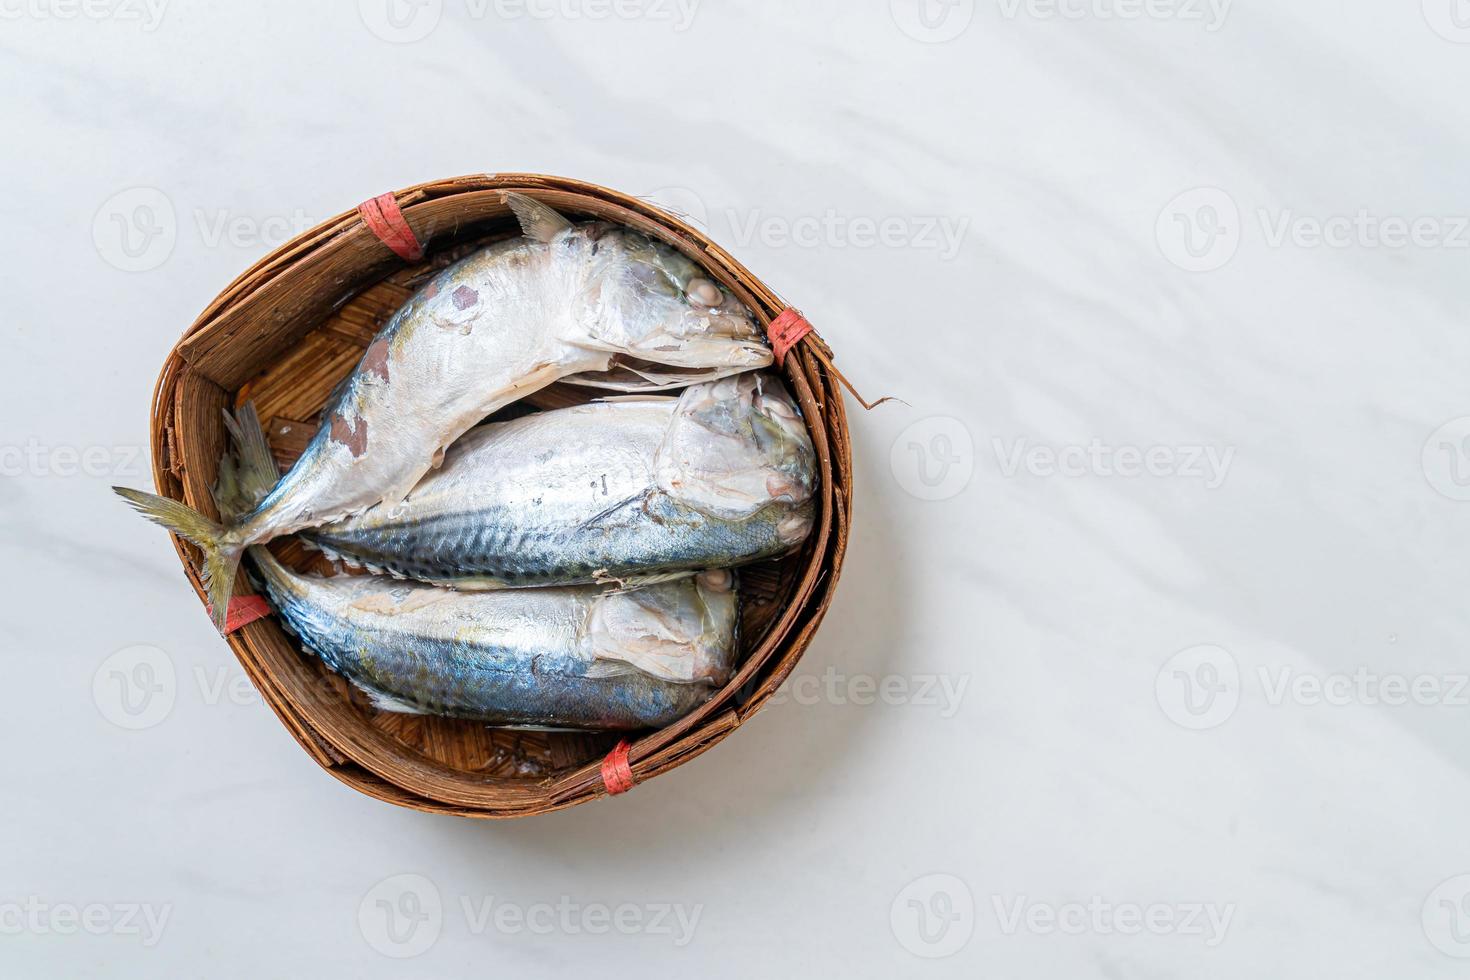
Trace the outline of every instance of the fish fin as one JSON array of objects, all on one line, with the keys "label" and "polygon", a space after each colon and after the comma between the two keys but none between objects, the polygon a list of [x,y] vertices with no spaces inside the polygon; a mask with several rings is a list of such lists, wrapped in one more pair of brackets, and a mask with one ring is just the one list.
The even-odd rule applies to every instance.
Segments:
[{"label": "fish fin", "polygon": [[600,396],[593,398],[593,403],[639,403],[668,404],[678,401],[678,395],[651,393],[634,393],[636,394],[612,395]]},{"label": "fish fin", "polygon": [[659,584],[687,578],[696,574],[696,570],[684,570],[624,576],[613,576],[605,570],[599,570],[593,573],[594,584],[617,586],[607,594],[631,591],[644,586]]},{"label": "fish fin", "polygon": [[559,379],[562,383],[629,393],[655,393],[715,380],[749,370],[742,366],[695,368],[661,365],[640,361],[635,365],[623,362],[615,357],[607,370],[582,372]]},{"label": "fish fin", "polygon": [[581,732],[585,733],[586,729],[582,729],[560,726],[528,724],[496,724],[489,727],[507,730],[534,732]]},{"label": "fish fin", "polygon": [[666,585],[599,595],[593,602],[578,639],[587,659],[589,676],[608,676],[619,665],[670,683],[715,683],[723,672],[722,652],[732,646],[735,608],[733,593],[721,608],[718,600],[696,586]]},{"label": "fish fin", "polygon": [[272,490],[280,478],[279,470],[270,449],[253,403],[246,402],[233,416],[227,411],[223,412],[226,427],[236,444],[236,476],[242,500],[251,509]]},{"label": "fish fin", "polygon": [[203,552],[201,575],[210,606],[210,615],[217,628],[223,633],[235,577],[244,548],[231,534],[231,530],[215,523],[191,508],[175,500],[123,487],[113,487],[114,491],[146,518],[197,545]]},{"label": "fish fin", "polygon": [[639,673],[639,669],[627,662],[603,659],[599,658],[592,661],[583,674],[590,679],[610,679]]},{"label": "fish fin", "polygon": [[[306,547],[319,552],[339,570],[347,570],[357,572],[366,572],[376,575],[390,577],[405,581],[411,577],[393,568],[378,564],[313,538],[310,534],[302,534],[297,537]],[[432,582],[428,584],[453,584]]]},{"label": "fish fin", "polygon": [[568,219],[550,207],[526,195],[514,192],[505,192],[504,197],[505,202],[515,214],[525,236],[539,242],[548,243],[559,234],[571,228],[572,224]]},{"label": "fish fin", "polygon": [[[391,511],[404,503],[417,485],[433,468],[432,456],[423,460],[422,464],[411,473],[403,475],[396,483],[385,488],[378,501],[370,507],[379,507],[386,511]],[[333,521],[360,514],[371,508],[363,508],[351,514],[345,515],[341,518],[334,518]]]},{"label": "fish fin", "polygon": [[387,712],[422,715],[427,713],[421,708],[395,697],[354,682],[354,686],[365,693],[376,710]]},{"label": "fish fin", "polygon": [[389,570],[389,574],[399,578],[408,578],[438,587],[455,591],[466,592],[500,591],[518,588],[501,579],[484,576],[450,577],[418,576],[409,576]]}]

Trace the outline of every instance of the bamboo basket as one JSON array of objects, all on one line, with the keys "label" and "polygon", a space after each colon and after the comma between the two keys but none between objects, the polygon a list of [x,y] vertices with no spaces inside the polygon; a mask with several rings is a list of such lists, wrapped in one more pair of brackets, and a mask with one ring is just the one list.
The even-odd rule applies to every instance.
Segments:
[{"label": "bamboo basket", "polygon": [[[422,811],[501,819],[547,812],[608,795],[603,762],[617,746],[636,784],[685,763],[717,744],[760,710],[807,648],[832,598],[849,535],[852,472],[847,421],[830,350],[813,331],[796,343],[779,367],[804,413],[819,460],[818,521],[801,552],[741,569],[741,666],[731,681],[703,706],[670,727],[638,734],[625,744],[612,734],[510,731],[462,720],[377,712],[362,695],[299,646],[271,615],[232,631],[227,640],[251,682],[308,755],[337,779],[371,797]],[[508,189],[530,195],[573,217],[597,217],[633,226],[683,251],[743,300],[767,327],[786,307],[777,294],[695,228],[645,201],[577,180],[530,174],[471,175],[417,185],[392,195],[423,250],[420,261],[405,261],[369,228],[362,209],[346,212],[293,239],[243,273],[210,304],[167,356],[154,395],[151,441],[157,491],[217,518],[210,491],[226,441],[220,410],[252,399],[257,406],[278,462],[286,467],[302,452],[333,386],[352,370],[379,327],[433,272],[488,242],[519,233],[502,195]],[[514,413],[578,403],[599,394],[594,390],[556,384],[505,411]],[[323,560],[290,539],[271,546],[288,564],[303,570]],[[204,602],[194,547],[173,538],[189,581]],[[242,573],[235,586],[240,597],[255,591]]]}]

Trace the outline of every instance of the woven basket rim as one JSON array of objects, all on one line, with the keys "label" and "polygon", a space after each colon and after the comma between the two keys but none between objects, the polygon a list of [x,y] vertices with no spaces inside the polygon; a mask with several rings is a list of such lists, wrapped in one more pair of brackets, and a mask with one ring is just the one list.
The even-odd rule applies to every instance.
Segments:
[{"label": "woven basket rim", "polygon": [[[293,302],[292,283],[335,263],[350,265],[358,279],[344,293],[343,302],[405,264],[373,236],[356,209],[339,214],[286,242],[241,273],[204,310],[169,352],[153,392],[151,437],[154,477],[158,492],[211,513],[214,505],[200,489],[212,478],[218,439],[193,406],[199,391],[234,399],[242,382],[238,350],[306,333],[320,324],[321,317],[294,324],[279,314],[264,330],[243,328],[253,307]],[[802,408],[819,459],[818,518],[799,579],[783,611],[731,681],[711,701],[671,726],[638,735],[628,753],[635,782],[642,782],[702,754],[760,710],[804,653],[832,598],[846,548],[851,507],[852,467],[845,411],[829,347],[813,331],[797,343],[778,366]],[[595,761],[540,781],[496,779],[391,757],[391,749],[367,736],[345,731],[329,699],[300,689],[300,681],[270,666],[277,625],[270,618],[246,626],[226,638],[234,654],[264,699],[309,755],[332,775],[365,795],[414,809],[478,817],[511,817],[552,811],[607,795]],[[611,218],[653,234],[687,254],[750,305],[764,327],[788,307],[780,296],[698,229],[653,203],[587,182],[541,174],[471,175],[419,184],[393,193],[406,221],[429,250],[460,238],[460,216],[471,226],[505,218],[467,217],[504,211],[503,191],[517,190],[574,214]],[[175,550],[202,603],[205,596],[187,544],[174,537]]]}]

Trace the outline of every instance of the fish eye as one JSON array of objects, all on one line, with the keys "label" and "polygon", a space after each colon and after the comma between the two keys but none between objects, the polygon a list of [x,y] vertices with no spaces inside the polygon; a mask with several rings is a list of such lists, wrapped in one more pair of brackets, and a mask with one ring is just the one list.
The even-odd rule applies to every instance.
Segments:
[{"label": "fish eye", "polygon": [[684,290],[687,297],[692,301],[701,305],[712,307],[720,305],[723,300],[723,295],[719,287],[711,280],[701,277],[696,277],[689,280]]}]

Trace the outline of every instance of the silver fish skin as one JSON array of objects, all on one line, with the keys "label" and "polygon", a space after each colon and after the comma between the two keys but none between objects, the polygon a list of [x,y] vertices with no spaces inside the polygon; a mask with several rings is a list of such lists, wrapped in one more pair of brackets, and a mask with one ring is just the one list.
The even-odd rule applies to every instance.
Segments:
[{"label": "silver fish skin", "polygon": [[728,567],[789,551],[806,537],[814,521],[815,453],[798,409],[776,377],[754,372],[690,387],[678,399],[645,397],[599,402],[537,414],[473,429],[449,450],[442,466],[423,480],[398,507],[376,507],[363,514],[316,529],[306,537],[330,555],[387,574],[470,590],[615,581],[640,581],[712,567]]},{"label": "silver fish skin", "polygon": [[457,717],[501,725],[576,729],[627,730],[668,725],[703,703],[730,678],[734,668],[737,603],[731,572],[716,571],[683,580],[610,593],[591,586],[493,592],[460,592],[376,576],[307,576],[288,571],[262,546],[250,552],[272,602],[292,631],[329,667],[366,692],[380,709]]},{"label": "silver fish skin", "polygon": [[484,248],[439,273],[388,321],[324,413],[321,427],[296,463],[249,513],[223,527],[170,500],[126,488],[114,488],[146,517],[199,545],[204,554],[203,572],[216,624],[222,627],[238,560],[248,546],[354,515],[381,502],[399,503],[453,441],[498,408],[560,379],[629,391],[660,390],[769,365],[772,355],[750,311],[676,250],[625,227],[599,222],[575,224],[527,196],[506,194],[526,236]]}]

